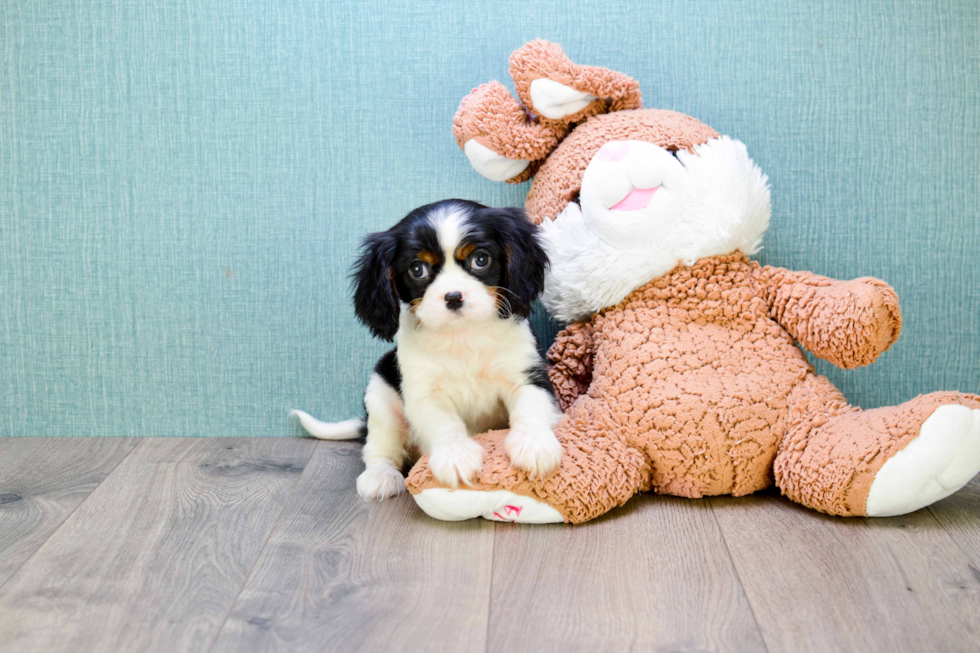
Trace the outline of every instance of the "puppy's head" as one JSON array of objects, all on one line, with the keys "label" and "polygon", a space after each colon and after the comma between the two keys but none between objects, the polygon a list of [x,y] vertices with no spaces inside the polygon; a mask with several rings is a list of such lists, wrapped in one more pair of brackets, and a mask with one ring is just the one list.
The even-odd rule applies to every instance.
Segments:
[{"label": "puppy's head", "polygon": [[537,230],[526,218],[523,210],[516,208],[495,209],[465,200],[444,200],[414,210],[388,231],[371,234],[365,239],[362,254],[354,269],[354,301],[356,315],[378,337],[391,341],[397,331],[402,306],[412,311],[420,327],[430,329],[452,328],[494,319],[508,319],[513,316],[528,317],[533,302],[542,291],[548,262],[546,254],[539,242]]}]

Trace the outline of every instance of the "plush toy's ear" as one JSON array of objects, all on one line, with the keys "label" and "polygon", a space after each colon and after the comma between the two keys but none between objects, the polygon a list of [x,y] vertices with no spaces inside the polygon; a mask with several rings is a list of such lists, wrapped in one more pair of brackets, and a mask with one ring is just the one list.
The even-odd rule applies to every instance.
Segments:
[{"label": "plush toy's ear", "polygon": [[512,53],[510,60],[510,70],[518,96],[527,108],[553,127],[581,122],[595,114],[642,108],[642,98],[637,81],[622,73],[599,67],[579,65],[570,60],[559,45],[538,39],[530,42]]},{"label": "plush toy's ear", "polygon": [[453,134],[475,170],[492,181],[506,181],[510,183],[519,183],[531,178],[542,160],[554,149],[567,130],[554,130],[535,121],[500,82],[492,81],[475,89],[463,99],[454,117]]},{"label": "plush toy's ear", "polygon": [[520,183],[530,179],[548,156],[577,123],[597,114],[643,107],[638,82],[624,74],[598,67],[578,65],[569,60],[559,45],[537,39],[516,50],[510,57],[510,70],[520,102],[497,80],[480,86],[463,99],[454,118],[453,134],[475,170],[490,180]]},{"label": "plush toy's ear", "polygon": [[352,274],[352,281],[354,288],[355,313],[359,320],[369,328],[375,336],[390,342],[397,332],[399,321],[399,304],[396,292],[394,264],[397,251],[397,242],[394,236],[388,232],[380,232],[368,235],[364,240],[361,256],[355,264]]},{"label": "plush toy's ear", "polygon": [[[505,264],[503,286],[506,290],[509,307],[509,314],[526,317],[530,314],[533,303],[543,291],[546,272],[549,264],[548,257],[540,241],[538,228],[529,221],[523,209],[517,208],[485,209],[489,214],[485,219],[494,225],[504,249]],[[506,311],[501,314],[506,317]]]}]

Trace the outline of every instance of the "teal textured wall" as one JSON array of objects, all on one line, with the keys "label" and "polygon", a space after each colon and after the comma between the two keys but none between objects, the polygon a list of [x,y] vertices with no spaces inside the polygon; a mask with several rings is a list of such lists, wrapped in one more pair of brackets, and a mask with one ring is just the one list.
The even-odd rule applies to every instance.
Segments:
[{"label": "teal textured wall", "polygon": [[[474,86],[494,78],[507,82],[508,53],[535,36],[559,42],[574,59],[622,70],[640,80],[647,106],[682,110],[743,141],[772,182],[774,215],[761,261],[843,278],[874,274],[898,289],[906,318],[903,338],[877,365],[848,373],[820,365],[854,402],[868,407],[897,402],[936,388],[980,392],[980,8],[976,0],[889,2],[726,1],[710,2],[468,0],[464,2],[239,0],[4,1],[0,12],[0,435],[298,436],[285,411],[298,406],[327,419],[356,414],[368,371],[384,348],[354,322],[345,277],[361,235],[386,227],[418,204],[456,195],[498,205],[521,204],[527,188],[492,184],[472,171],[450,135],[456,103]],[[553,327],[539,318],[539,329],[550,336]]]}]

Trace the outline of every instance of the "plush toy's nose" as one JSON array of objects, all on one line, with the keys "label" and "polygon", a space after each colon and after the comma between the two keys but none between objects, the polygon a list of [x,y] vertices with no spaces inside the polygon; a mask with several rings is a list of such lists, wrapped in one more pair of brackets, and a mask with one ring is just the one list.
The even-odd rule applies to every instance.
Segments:
[{"label": "plush toy's nose", "polygon": [[444,298],[447,306],[450,310],[455,311],[459,310],[463,304],[462,293],[457,291],[453,292],[447,293]]},{"label": "plush toy's nose", "polygon": [[629,143],[618,141],[611,141],[602,146],[596,155],[601,161],[613,162],[617,161],[625,157],[629,149]]}]

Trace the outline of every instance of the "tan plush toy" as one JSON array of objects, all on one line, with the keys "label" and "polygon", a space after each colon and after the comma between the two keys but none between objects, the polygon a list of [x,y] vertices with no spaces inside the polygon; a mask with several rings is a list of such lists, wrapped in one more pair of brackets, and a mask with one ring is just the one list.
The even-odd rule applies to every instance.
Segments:
[{"label": "tan plush toy", "polygon": [[511,69],[520,103],[497,81],[480,87],[464,100],[454,121],[454,135],[476,169],[491,180],[518,182],[535,177],[525,205],[531,220],[541,225],[552,264],[542,302],[557,319],[574,322],[559,335],[549,352],[550,376],[565,414],[554,430],[564,449],[561,467],[545,479],[533,479],[511,466],[503,448],[503,430],[477,436],[488,452],[482,471],[469,488],[453,490],[438,485],[422,457],[407,483],[419,506],[436,518],[454,520],[476,517],[517,522],[586,521],[624,503],[638,491],[689,497],[751,493],[775,483],[787,498],[833,515],[891,516],[919,509],[953,493],[980,471],[980,397],[948,391],[924,395],[898,406],[865,411],[850,405],[826,377],[816,375],[796,344],[844,369],[870,364],[898,339],[902,317],[893,288],[871,277],[842,282],[814,274],[761,266],[747,257],[759,250],[771,214],[767,181],[739,143],[682,113],[642,108],[637,82],[621,73],[571,63],[557,45],[534,40],[511,55]]}]

